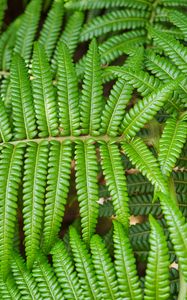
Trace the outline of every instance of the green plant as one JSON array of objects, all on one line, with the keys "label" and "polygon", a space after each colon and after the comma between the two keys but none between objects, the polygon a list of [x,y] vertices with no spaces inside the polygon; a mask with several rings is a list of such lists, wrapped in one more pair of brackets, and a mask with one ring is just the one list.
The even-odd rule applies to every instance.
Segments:
[{"label": "green plant", "polygon": [[[187,135],[186,88],[187,55],[186,40],[186,16],[181,7],[186,10],[186,1],[165,0],[159,1],[133,0],[123,1],[102,0],[92,1],[39,1],[33,0],[28,2],[24,12],[6,28],[4,23],[0,39],[1,93],[0,102],[0,260],[0,295],[2,299],[174,299],[186,299],[187,295],[187,204],[186,200],[187,190],[186,139]],[[141,224],[131,225],[131,215],[143,217]],[[70,222],[66,221],[69,209],[75,215]],[[178,262],[179,272],[169,266],[174,262]],[[0,1],[1,12],[5,10],[7,1]],[[110,37],[111,32],[117,32],[115,36]]]}]

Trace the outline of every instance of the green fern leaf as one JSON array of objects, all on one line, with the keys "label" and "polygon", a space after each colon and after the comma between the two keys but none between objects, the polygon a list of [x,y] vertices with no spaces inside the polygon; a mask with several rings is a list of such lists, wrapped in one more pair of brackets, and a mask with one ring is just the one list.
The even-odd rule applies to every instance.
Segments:
[{"label": "green fern leaf", "polygon": [[22,19],[21,24],[17,33],[17,37],[15,43],[14,51],[22,56],[27,63],[28,63],[30,58],[33,45],[33,43],[37,29],[38,24],[40,16],[41,6],[41,0],[32,0],[28,5],[25,11],[24,16]]},{"label": "green fern leaf", "polygon": [[10,265],[11,254],[13,246],[13,240],[15,229],[16,218],[18,197],[18,193],[19,185],[21,181],[21,171],[23,160],[23,146],[19,144],[15,147],[10,144],[5,144],[1,152],[0,157],[0,179],[1,183],[0,196],[0,249],[0,267],[1,273],[4,279],[8,276],[10,269],[9,267]]},{"label": "green fern leaf", "polygon": [[146,271],[145,284],[145,294],[144,299],[146,300],[165,299],[169,299],[169,263],[170,265],[166,239],[162,228],[156,220],[150,215],[149,219],[151,227],[151,232],[149,242],[150,240],[150,250],[148,258],[148,262]]},{"label": "green fern leaf", "polygon": [[81,41],[85,41],[91,39],[91,38],[100,36],[109,32],[113,32],[121,30],[130,29],[134,29],[144,27],[147,21],[148,15],[146,11],[141,11],[133,9],[130,10],[126,9],[124,10],[116,10],[112,12],[107,13],[103,16],[99,16],[90,21],[89,23],[84,25],[81,35]]},{"label": "green fern leaf", "polygon": [[66,4],[65,7],[68,9],[79,9],[83,10],[92,9],[104,9],[115,7],[131,7],[140,9],[144,9],[148,7],[150,4],[148,1],[144,0],[128,0],[124,1],[118,0],[95,0],[94,2],[91,0],[86,0],[88,1],[83,0],[79,0],[77,1],[73,0],[69,0]]},{"label": "green fern leaf", "polygon": [[14,278],[19,289],[21,294],[21,299],[24,300],[39,300],[44,299],[40,293],[39,291],[36,283],[30,272],[28,271],[26,267],[23,259],[19,254],[15,253],[13,255],[12,270],[14,277]]},{"label": "green fern leaf", "polygon": [[102,134],[106,134],[110,136],[116,136],[118,133],[119,127],[125,113],[125,109],[132,96],[132,86],[123,79],[118,79],[111,91],[110,95],[106,104],[103,111],[101,118],[101,127],[100,131]]},{"label": "green fern leaf", "polygon": [[124,119],[122,125],[122,130],[124,135],[128,137],[134,137],[139,130],[149,121],[153,118],[153,117],[160,109],[164,104],[171,96],[177,84],[172,82],[165,85],[161,88],[155,92],[152,93],[146,97],[142,100],[138,101],[129,111],[124,117]]},{"label": "green fern leaf", "polygon": [[100,64],[100,58],[98,52],[96,40],[94,39],[90,44],[86,59],[85,72],[82,91],[82,95],[80,103],[80,109],[81,121],[82,133],[85,134],[95,135],[99,135],[100,121],[101,114],[103,106],[102,91],[101,69]]},{"label": "green fern leaf", "polygon": [[186,282],[187,280],[187,243],[186,245],[187,237],[187,224],[181,212],[177,206],[173,201],[168,194],[158,193],[158,196],[160,200],[163,213],[167,223],[169,229],[171,241],[172,241],[174,249],[179,261],[180,268],[184,276]]},{"label": "green fern leaf", "polygon": [[0,30],[1,32],[2,23],[3,25],[3,20],[5,12],[5,11],[7,8],[7,2],[9,1],[5,0],[1,0],[0,5]]},{"label": "green fern leaf", "polygon": [[28,76],[27,68],[26,68],[24,60],[17,54],[15,54],[12,61],[10,80],[11,88],[11,98],[12,102],[14,134],[15,139],[25,139],[23,138],[31,139],[35,137],[37,133],[36,128],[36,124],[32,94],[30,83]]},{"label": "green fern leaf", "polygon": [[172,23],[174,23],[182,32],[184,36],[184,39],[187,40],[187,19],[186,15],[182,13],[175,10],[176,11],[173,11],[169,12],[169,17]]},{"label": "green fern leaf", "polygon": [[158,160],[159,160],[162,172],[164,175],[169,176],[177,160],[180,155],[182,149],[187,137],[187,123],[185,120],[181,119],[178,120],[175,118],[170,117],[166,122],[166,124],[162,135],[160,139],[159,146],[159,151]]},{"label": "green fern leaf", "polygon": [[80,141],[76,143],[75,150],[75,155],[76,167],[75,165],[76,173],[76,187],[77,191],[80,210],[81,221],[82,231],[83,240],[88,244],[89,244],[91,237],[95,231],[97,221],[99,206],[97,202],[99,199],[98,195],[97,176],[98,169],[97,162],[96,152],[95,147],[92,143],[92,141],[84,142]]},{"label": "green fern leaf", "polygon": [[36,260],[33,267],[32,274],[37,284],[39,291],[44,299],[58,300],[62,300],[64,299],[62,291],[59,283],[58,282],[56,277],[52,268],[45,257],[42,255],[40,253]]},{"label": "green fern leaf", "polygon": [[58,62],[58,58],[57,60],[60,45],[62,44],[60,43],[64,43],[67,45],[70,54],[72,57],[76,49],[78,42],[79,42],[80,34],[84,18],[84,14],[81,12],[77,12],[79,11],[75,12],[69,18],[65,27],[65,28],[60,37],[56,48],[54,52],[54,55],[52,61],[52,66],[51,66],[54,73],[56,73]]},{"label": "green fern leaf", "polygon": [[14,276],[12,276],[10,274],[5,283],[3,280],[4,279],[0,277],[0,295],[2,300],[8,300],[6,299],[15,300],[21,300],[21,295],[13,277]]},{"label": "green fern leaf", "polygon": [[132,215],[147,215],[151,213],[153,215],[159,215],[161,214],[161,210],[159,202],[154,202],[153,204],[153,195],[151,194],[144,195],[144,194],[142,195],[138,195],[130,197],[129,202],[129,206],[131,214]]},{"label": "green fern leaf", "polygon": [[43,46],[38,43],[35,43],[34,48],[32,67],[33,81],[32,79],[33,94],[36,116],[39,132],[39,137],[52,136],[56,136],[58,133],[58,126],[57,111],[55,95],[54,90],[52,83],[52,77],[49,64]]},{"label": "green fern leaf", "polygon": [[104,243],[99,235],[94,235],[91,240],[91,244],[90,244],[92,256],[92,259],[94,266],[97,278],[98,284],[102,294],[103,299],[119,300],[120,298],[116,276],[114,268],[114,266],[108,253]]},{"label": "green fern leaf", "polygon": [[121,159],[118,147],[116,144],[109,144],[103,143],[100,147],[100,152],[102,160],[101,162],[104,175],[105,175],[106,183],[108,185],[111,197],[112,197],[113,204],[117,219],[123,224],[128,227],[129,221],[128,196],[127,192],[126,179],[124,174],[124,170],[122,166]]},{"label": "green fern leaf", "polygon": [[40,32],[39,43],[43,45],[47,55],[49,59],[50,59],[53,53],[60,31],[62,25],[62,21],[64,12],[64,7],[63,0],[54,0],[51,8]]},{"label": "green fern leaf", "polygon": [[77,274],[74,269],[74,266],[68,253],[64,245],[65,244],[61,242],[57,242],[59,243],[56,243],[51,252],[52,255],[53,265],[55,272],[63,290],[63,292],[65,299],[69,299],[84,300],[83,293],[82,289],[78,280]]},{"label": "green fern leaf", "polygon": [[181,7],[180,6],[184,7],[187,6],[187,4],[185,0],[161,0],[161,4],[162,2],[164,6],[169,6],[173,7],[177,6]]},{"label": "green fern leaf", "polygon": [[155,184],[155,188],[161,191],[166,192],[167,190],[166,184],[164,180],[155,157],[153,155],[149,150],[142,140],[139,138],[135,138],[137,139],[131,140],[132,141],[122,143],[122,146],[125,151],[131,162],[136,165],[136,166],[142,173],[144,175],[151,181],[154,186]]},{"label": "green fern leaf", "polygon": [[60,129],[61,135],[78,135],[79,133],[80,120],[79,115],[79,98],[78,83],[75,71],[68,48],[65,44],[60,44],[58,51],[58,56],[57,87],[58,100],[59,112],[59,117]]},{"label": "green fern leaf", "polygon": [[149,30],[151,35],[153,38],[157,46],[164,50],[165,54],[170,57],[170,58],[176,66],[177,65],[180,70],[184,73],[186,73],[187,71],[187,48],[180,43],[173,37],[154,28],[150,28]]},{"label": "green fern leaf", "polygon": [[23,228],[25,236],[25,249],[27,260],[27,265],[28,269],[31,269],[37,254],[40,244],[40,238],[42,226],[43,216],[43,207],[44,203],[45,189],[47,178],[48,149],[46,146],[48,142],[44,142],[39,144],[33,142],[29,142],[25,156],[24,172],[23,183],[23,212],[24,226]]},{"label": "green fern leaf", "polygon": [[126,230],[123,226],[123,225],[116,221],[113,222],[114,226],[114,232],[113,236],[114,244],[114,259],[115,257],[114,263],[117,275],[118,281],[118,287],[121,293],[121,298],[124,299],[143,299],[142,294],[142,292],[140,288],[140,283],[137,274],[135,262],[135,258],[134,258],[130,243]]},{"label": "green fern leaf", "polygon": [[1,111],[0,120],[0,141],[5,142],[9,141],[12,138],[11,127],[6,110],[5,109],[4,102],[3,104],[1,97],[0,99],[0,113]]},{"label": "green fern leaf", "polygon": [[98,286],[94,269],[91,258],[91,256],[88,252],[86,245],[80,238],[75,228],[71,227],[70,230],[70,243],[73,255],[78,276],[80,282],[83,290],[83,294],[85,299],[93,299],[97,300],[100,296],[100,292]]},{"label": "green fern leaf", "polygon": [[51,145],[49,155],[48,171],[47,182],[47,190],[45,204],[45,215],[44,219],[43,240],[43,249],[45,253],[49,253],[50,250],[57,238],[58,232],[59,232],[64,212],[68,191],[70,178],[71,166],[71,145],[68,141],[61,144],[56,141],[51,141]]}]

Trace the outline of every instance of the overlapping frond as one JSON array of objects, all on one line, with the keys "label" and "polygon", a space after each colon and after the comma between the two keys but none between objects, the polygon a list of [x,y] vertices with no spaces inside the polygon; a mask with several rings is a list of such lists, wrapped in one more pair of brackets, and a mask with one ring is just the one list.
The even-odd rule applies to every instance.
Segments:
[{"label": "overlapping frond", "polygon": [[0,119],[0,139],[2,142],[6,142],[10,140],[12,138],[11,127],[10,120],[9,122],[8,116],[6,111],[5,106],[0,96],[0,112],[1,110]]}]

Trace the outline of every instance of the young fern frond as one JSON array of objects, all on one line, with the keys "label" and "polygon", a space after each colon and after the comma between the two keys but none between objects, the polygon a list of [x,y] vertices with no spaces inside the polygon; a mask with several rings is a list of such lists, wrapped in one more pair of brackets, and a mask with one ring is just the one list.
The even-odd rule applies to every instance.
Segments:
[{"label": "young fern frond", "polygon": [[52,59],[52,63],[51,67],[53,72],[56,73],[58,63],[58,59],[57,59],[59,51],[59,49],[62,43],[65,43],[67,46],[69,51],[68,52],[72,57],[76,49],[78,42],[79,42],[80,34],[84,18],[84,14],[81,12],[77,11],[69,17],[68,21],[58,41],[57,47],[55,49],[54,54]]},{"label": "young fern frond", "polygon": [[35,118],[34,107],[31,88],[27,70],[23,58],[16,53],[13,57],[11,68],[10,82],[11,88],[12,112],[13,110],[13,123],[14,139],[31,139],[35,137],[37,133],[36,126],[36,122]]},{"label": "young fern frond", "polygon": [[81,284],[83,291],[84,298],[97,300],[100,294],[99,288],[97,283],[96,276],[92,262],[91,257],[91,256],[88,252],[86,245],[80,238],[75,228],[71,227],[70,230],[70,242],[77,272],[79,280]]},{"label": "young fern frond", "polygon": [[146,0],[129,0],[125,1],[117,0],[95,0],[94,2],[91,0],[87,0],[86,2],[83,0],[79,0],[77,1],[73,0],[69,0],[65,5],[66,8],[69,9],[78,9],[82,10],[93,9],[104,9],[116,7],[131,7],[139,9],[145,9],[151,4]]},{"label": "young fern frond", "polygon": [[43,45],[46,53],[48,57],[48,59],[50,59],[53,53],[60,31],[62,25],[62,21],[64,12],[64,7],[63,0],[54,0],[51,8],[45,21],[41,30],[39,40],[38,38],[39,43]]},{"label": "young fern frond", "polygon": [[23,259],[18,253],[14,253],[13,257],[12,266],[12,270],[14,277],[15,280],[19,290],[20,290],[21,295],[21,299],[26,300],[30,300],[34,299],[39,300],[44,299],[40,293],[37,286],[36,282],[29,271],[27,269]]},{"label": "young fern frond", "polygon": [[0,172],[1,187],[0,192],[0,245],[0,271],[5,281],[10,271],[10,265],[11,255],[13,247],[13,241],[15,229],[16,218],[16,214],[18,203],[18,193],[19,185],[21,181],[21,170],[23,162],[23,155],[24,149],[23,145],[18,144],[15,148],[12,144],[5,144],[0,154],[0,161],[1,165]]},{"label": "young fern frond", "polygon": [[62,300],[64,299],[62,290],[61,289],[59,282],[58,283],[57,278],[55,275],[54,271],[50,265],[44,255],[39,254],[37,257],[32,270],[32,274],[38,286],[38,289],[40,293],[44,299],[58,300]]},{"label": "young fern frond", "polygon": [[167,187],[160,170],[156,159],[145,144],[140,138],[136,138],[127,142],[122,142],[122,147],[132,163],[136,165],[136,166],[141,172],[144,175],[150,180],[157,190],[159,190],[163,192],[163,193],[167,191]]},{"label": "young fern frond", "polygon": [[174,167],[177,160],[180,155],[182,149],[187,137],[187,122],[181,118],[178,119],[170,117],[166,122],[166,124],[162,135],[159,142],[159,153],[158,158],[162,172],[164,175],[168,176],[171,174],[173,167]]},{"label": "young fern frond", "polygon": [[69,51],[65,44],[60,44],[58,51],[58,60],[57,83],[57,89],[59,113],[60,133],[66,136],[71,135],[73,136],[78,135],[79,131],[80,124],[79,107],[79,101],[78,82],[75,71]]},{"label": "young fern frond", "polygon": [[51,252],[52,256],[53,265],[55,272],[63,290],[63,294],[65,298],[65,299],[69,299],[84,300],[83,293],[82,289],[78,280],[77,274],[75,270],[74,271],[74,266],[72,261],[65,247],[63,242],[59,241],[60,242],[56,243]]},{"label": "young fern frond", "polygon": [[34,103],[35,110],[38,128],[40,137],[51,136],[56,136],[58,133],[58,126],[57,111],[55,95],[54,88],[52,84],[52,77],[50,67],[48,61],[47,56],[43,47],[43,46],[38,43],[35,43],[34,48],[32,67],[32,73],[33,77],[32,84]]},{"label": "young fern frond", "polygon": [[76,143],[75,150],[75,157],[76,167],[75,165],[76,173],[76,185],[77,191],[80,210],[82,233],[83,239],[88,245],[93,234],[94,234],[96,226],[98,214],[99,206],[98,202],[99,198],[98,193],[97,178],[97,174],[98,170],[96,152],[95,145],[90,141],[84,142],[80,141]]},{"label": "young fern frond", "polygon": [[135,260],[126,229],[119,222],[115,221],[114,224],[114,231],[113,235],[114,245],[114,263],[118,280],[118,287],[120,291],[121,298],[124,299],[143,299],[142,294],[141,288],[140,287],[140,283],[138,278],[136,269]]},{"label": "young fern frond", "polygon": [[27,63],[28,63],[30,58],[32,49],[33,47],[33,43],[37,29],[39,21],[41,8],[41,0],[32,0],[28,5],[26,9],[23,17],[21,21],[21,24],[17,33],[17,37],[15,43],[14,51],[22,56]]},{"label": "young fern frond", "polygon": [[107,13],[103,16],[99,16],[95,18],[86,24],[84,26],[81,35],[81,41],[86,41],[93,38],[93,37],[97,37],[107,33],[109,32],[113,32],[128,29],[133,29],[140,28],[144,27],[147,21],[148,15],[148,13],[144,11],[132,9],[131,10],[127,9],[123,10],[116,10],[112,12]]},{"label": "young fern frond", "polygon": [[71,155],[72,157],[71,143],[67,141],[61,144],[56,141],[51,141],[50,145],[49,160],[48,165],[47,186],[45,200],[45,210],[43,230],[42,247],[45,253],[48,253],[55,242],[59,231],[64,213],[65,207],[69,186],[71,167]]},{"label": "young fern frond", "polygon": [[106,183],[109,189],[111,197],[112,197],[113,204],[116,215],[117,220],[118,220],[124,225],[128,228],[129,220],[128,197],[127,191],[126,180],[124,173],[124,170],[121,161],[121,159],[118,147],[116,144],[110,144],[102,143],[100,147],[100,152],[102,160],[102,162],[101,160],[103,172],[106,180]]},{"label": "young fern frond", "polygon": [[94,136],[99,135],[100,121],[101,113],[103,108],[103,104],[101,73],[100,59],[98,51],[96,40],[94,39],[90,44],[88,52],[86,58],[85,73],[83,83],[82,92],[82,96],[80,102],[80,107],[81,125],[83,134],[89,134]]},{"label": "young fern frond", "polygon": [[106,134],[110,136],[114,136],[118,135],[118,130],[125,113],[125,109],[132,96],[132,87],[126,80],[122,79],[118,79],[112,89],[110,95],[102,113],[101,120],[101,127],[100,131],[102,134]]},{"label": "young fern frond", "polygon": [[0,141],[4,142],[8,142],[12,137],[10,121],[9,122],[8,116],[6,111],[5,106],[0,96],[0,109],[1,113],[0,118]]},{"label": "young fern frond", "polygon": [[167,56],[169,56],[173,63],[178,66],[179,69],[184,73],[186,73],[187,71],[187,48],[184,46],[178,41],[175,38],[152,27],[152,28],[149,29],[150,33],[153,38],[156,45],[160,47],[164,51]]},{"label": "young fern frond", "polygon": [[40,245],[40,237],[42,228],[43,216],[43,209],[47,176],[48,149],[46,142],[38,144],[33,142],[29,142],[26,152],[25,157],[24,171],[23,184],[23,213],[24,225],[25,245],[25,249],[27,260],[27,265],[28,269],[31,269],[33,265],[35,259]]},{"label": "young fern frond", "polygon": [[90,244],[92,256],[92,259],[96,274],[97,279],[102,296],[100,296],[104,299],[119,300],[120,298],[120,294],[118,289],[118,285],[116,276],[113,263],[106,248],[104,243],[99,235],[94,235],[91,240],[91,244]]},{"label": "young fern frond", "polygon": [[150,250],[148,258],[148,262],[146,270],[144,298],[145,300],[164,299],[169,299],[169,263],[170,265],[169,259],[168,250],[165,236],[162,228],[156,220],[150,215],[149,219],[151,227],[151,231],[149,240],[150,242]]}]

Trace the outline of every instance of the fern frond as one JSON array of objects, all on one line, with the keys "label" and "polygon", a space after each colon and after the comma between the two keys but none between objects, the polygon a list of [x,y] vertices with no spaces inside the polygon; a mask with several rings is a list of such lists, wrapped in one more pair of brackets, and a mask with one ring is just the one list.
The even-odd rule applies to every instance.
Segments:
[{"label": "fern frond", "polygon": [[[127,67],[129,68],[121,67],[110,67],[107,69],[116,75],[125,80],[129,83],[135,88],[137,89],[139,93],[143,96],[147,96],[154,91],[158,91],[158,88],[161,87],[161,81],[156,78],[152,76],[150,76],[148,72],[141,71],[136,69],[136,73],[134,69],[135,68]],[[131,63],[128,63],[128,65],[131,65]]]},{"label": "fern frond", "polygon": [[5,11],[7,8],[7,2],[9,1],[5,0],[1,0],[0,5],[0,32],[1,30],[2,25],[5,12]]},{"label": "fern frond", "polygon": [[64,212],[69,186],[71,167],[71,143],[69,142],[60,143],[56,141],[51,141],[50,145],[49,160],[48,166],[47,185],[47,189],[45,204],[45,211],[43,235],[43,249],[45,253],[49,253],[50,250],[57,238],[58,232],[59,232]]},{"label": "fern frond", "polygon": [[160,215],[161,213],[160,203],[154,201],[154,204],[153,201],[153,195],[151,194],[144,195],[143,193],[143,195],[139,195],[133,196],[129,198],[129,206],[131,214],[132,215],[147,215],[151,213],[153,215]]},{"label": "fern frond", "polygon": [[56,136],[58,133],[58,126],[57,111],[55,95],[54,88],[52,84],[52,77],[50,68],[44,48],[39,43],[35,43],[34,48],[32,67],[32,73],[33,77],[32,83],[34,103],[36,116],[39,132],[39,137],[52,136]]},{"label": "fern frond", "polygon": [[122,130],[124,135],[128,137],[134,137],[139,130],[149,121],[150,121],[153,117],[160,109],[164,104],[171,96],[176,86],[176,83],[172,82],[168,83],[161,88],[155,92],[152,93],[146,97],[145,96],[143,100],[138,101],[129,111],[124,117],[124,119],[122,125]]},{"label": "fern frond", "polygon": [[0,69],[3,70],[8,70],[10,65],[12,53],[15,43],[16,38],[16,34],[21,22],[21,17],[17,17],[15,21],[10,24],[6,30],[7,31],[4,31],[0,37]]},{"label": "fern frond", "polygon": [[176,11],[170,12],[169,13],[169,17],[172,23],[176,25],[182,32],[184,36],[184,39],[187,40],[187,19],[186,15],[182,13],[175,10]]},{"label": "fern frond", "polygon": [[0,118],[0,141],[4,142],[8,142],[12,137],[11,129],[11,125],[8,118],[7,112],[6,112],[4,104],[0,96],[0,113],[1,111]]},{"label": "fern frond", "polygon": [[78,82],[73,64],[71,58],[68,48],[65,44],[60,44],[58,51],[58,60],[57,83],[57,91],[58,99],[59,115],[60,131],[61,135],[78,135],[79,133],[80,120],[79,113],[79,99]]},{"label": "fern frond", "polygon": [[99,46],[99,50],[101,57],[101,63],[104,64],[108,64],[112,61],[114,60],[121,55],[127,52],[129,48],[136,47],[138,47],[144,44],[146,40],[145,35],[145,30],[143,29],[141,30],[135,30],[123,33],[123,34],[113,36],[108,39],[100,45]]},{"label": "fern frond", "polygon": [[162,135],[159,142],[159,153],[158,158],[162,172],[164,175],[169,176],[177,160],[180,155],[182,149],[187,137],[187,122],[184,120],[179,118],[178,120],[175,118],[170,117],[166,122],[166,124]]},{"label": "fern frond", "polygon": [[110,95],[103,110],[101,118],[101,127],[100,132],[103,134],[107,134],[110,136],[116,136],[118,133],[119,127],[125,113],[125,109],[132,96],[132,86],[123,79],[118,79],[114,86],[113,87],[110,93]]},{"label": "fern frond", "polygon": [[150,215],[149,219],[151,227],[150,240],[149,238],[150,244],[150,250],[148,258],[148,262],[146,270],[144,297],[145,300],[164,299],[168,299],[170,295],[169,278],[169,258],[166,240],[164,233],[162,228],[156,220]]},{"label": "fern frond", "polygon": [[74,12],[69,18],[65,27],[65,28],[60,37],[56,48],[55,49],[54,54],[52,60],[52,64],[51,66],[53,73],[56,73],[58,62],[58,58],[57,60],[59,49],[61,44],[64,43],[67,45],[69,52],[69,53],[72,57],[76,49],[78,42],[79,42],[80,34],[84,18],[84,14],[82,12],[76,11],[78,12]]},{"label": "fern frond", "polygon": [[75,150],[75,159],[76,163],[75,167],[76,171],[76,187],[77,191],[80,210],[81,221],[82,231],[83,240],[88,244],[89,244],[91,237],[94,233],[97,221],[99,206],[97,202],[99,199],[98,195],[97,176],[98,169],[97,162],[96,152],[95,147],[92,143],[92,141],[84,142],[80,141],[76,143]]},{"label": "fern frond", "polygon": [[82,92],[82,96],[80,102],[80,109],[81,121],[82,133],[85,134],[95,135],[99,135],[100,121],[101,114],[103,107],[102,85],[100,59],[97,47],[97,44],[95,38],[90,44],[88,52],[86,58],[85,73],[83,83]]},{"label": "fern frond", "polygon": [[138,278],[136,269],[135,260],[130,243],[127,232],[123,225],[116,221],[113,222],[114,228],[113,238],[114,242],[114,263],[118,280],[118,287],[120,291],[122,300],[123,299],[143,299],[142,294],[142,292],[140,288],[140,283]]},{"label": "fern frond", "polygon": [[23,186],[23,211],[24,227],[23,227],[25,238],[25,249],[27,260],[27,265],[28,269],[31,269],[35,259],[36,258],[40,243],[40,238],[42,226],[43,216],[43,207],[44,203],[45,189],[47,178],[47,172],[48,154],[47,141],[39,144],[33,142],[29,142],[26,152],[25,157],[24,169]]},{"label": "fern frond", "polygon": [[176,192],[179,194],[183,194],[187,193],[187,172],[182,172],[184,173],[177,172],[179,173],[173,173],[172,176],[175,184]]},{"label": "fern frond", "polygon": [[99,287],[102,294],[101,298],[106,299],[110,299],[112,300],[117,299],[115,300],[120,299],[120,295],[119,293],[117,280],[113,263],[106,248],[104,243],[99,235],[94,235],[91,240],[91,244],[90,244],[92,256],[92,259],[96,274]]},{"label": "fern frond", "polygon": [[1,273],[5,281],[9,273],[10,267],[11,254],[13,247],[13,241],[15,229],[16,217],[17,211],[18,193],[19,185],[21,181],[21,170],[23,162],[23,154],[24,150],[23,145],[18,144],[15,148],[12,144],[6,144],[1,151],[0,158],[0,179],[1,183],[0,196],[0,249],[0,267]]},{"label": "fern frond", "polygon": [[136,174],[132,174],[127,176],[127,182],[128,194],[133,196],[133,195],[149,194],[153,193],[154,189],[153,185],[148,181],[146,177],[145,177],[140,173]]},{"label": "fern frond", "polygon": [[104,9],[115,7],[131,7],[140,9],[144,9],[148,7],[150,4],[148,1],[144,0],[129,0],[125,1],[117,0],[95,0],[94,2],[91,0],[86,0],[88,1],[83,0],[79,0],[77,1],[73,0],[69,0],[65,5],[66,8],[69,9],[78,9],[82,10],[93,9],[101,9],[106,8]]},{"label": "fern frond", "polygon": [[29,271],[27,269],[25,265],[25,263],[22,257],[18,254],[14,252],[13,257],[12,266],[12,270],[14,277],[15,280],[21,294],[21,299],[26,300],[39,300],[44,299],[40,293],[38,289],[37,285],[33,277]]},{"label": "fern frond", "polygon": [[40,35],[38,40],[40,44],[42,44],[48,57],[48,59],[50,59],[53,53],[60,31],[62,25],[62,21],[64,12],[64,1],[62,0],[54,0],[51,8],[40,32]]},{"label": "fern frond", "polygon": [[156,159],[152,153],[150,151],[145,144],[139,137],[135,139],[128,142],[124,142],[122,143],[122,147],[132,163],[136,165],[136,166],[142,173],[144,175],[151,181],[154,186],[155,184],[155,188],[161,191],[166,192],[167,188],[166,189],[166,184],[164,180]]},{"label": "fern frond", "polygon": [[36,282],[40,293],[44,299],[58,300],[62,300],[64,299],[62,291],[60,285],[57,280],[57,277],[56,277],[52,268],[45,257],[43,255],[39,254],[37,257],[32,270],[32,274],[35,279]]},{"label": "fern frond", "polygon": [[169,195],[161,193],[158,193],[158,197],[159,197],[163,213],[169,229],[170,235],[171,240],[176,254],[179,262],[180,268],[184,276],[185,280],[186,282],[187,280],[187,247],[186,243],[187,237],[187,224],[184,217],[183,216],[176,203],[174,203],[173,199],[171,199]]},{"label": "fern frond", "polygon": [[164,6],[173,7],[177,6],[181,7],[179,6],[183,7],[187,6],[187,4],[185,0],[161,0],[161,2]]},{"label": "fern frond", "polygon": [[70,243],[74,259],[77,272],[79,280],[83,290],[83,294],[85,299],[93,299],[97,300],[100,296],[100,293],[93,264],[92,263],[91,256],[88,251],[86,247],[86,245],[80,238],[75,228],[71,227],[70,230]]},{"label": "fern frond", "polygon": [[145,11],[141,11],[133,9],[129,10],[130,9],[127,9],[123,10],[116,10],[112,12],[107,13],[103,16],[99,16],[95,18],[86,24],[84,26],[81,35],[81,41],[85,41],[91,39],[91,38],[100,36],[109,32],[113,32],[121,30],[130,29],[134,29],[144,27],[147,21],[148,15],[149,14]]},{"label": "fern frond", "polygon": [[69,299],[84,300],[83,293],[82,289],[78,280],[77,274],[75,270],[74,271],[74,266],[69,255],[68,254],[67,250],[66,250],[63,242],[59,241],[60,242],[56,243],[51,252],[52,256],[54,270],[61,285],[65,299]]},{"label": "fern frond", "polygon": [[118,220],[127,227],[128,227],[129,221],[128,196],[127,192],[126,179],[124,174],[124,170],[121,161],[121,159],[118,147],[116,144],[109,144],[103,143],[100,147],[100,152],[102,160],[101,162],[104,175],[105,175],[106,183],[107,184],[112,198],[113,204],[117,219]]},{"label": "fern frond", "polygon": [[159,46],[164,51],[166,55],[170,57],[170,58],[176,66],[177,65],[180,70],[184,73],[186,73],[187,71],[187,48],[184,46],[178,41],[173,37],[154,28],[150,28],[149,30],[151,35],[153,38],[157,46]]},{"label": "fern frond", "polygon": [[33,43],[37,29],[38,24],[40,16],[41,6],[41,0],[32,0],[28,5],[25,11],[24,16],[21,21],[21,24],[17,33],[17,37],[15,43],[14,51],[22,56],[27,63],[28,63],[30,58],[33,45]]},{"label": "fern frond", "polygon": [[23,138],[31,139],[35,137],[37,133],[36,126],[36,122],[35,118],[34,107],[31,88],[27,70],[25,63],[23,59],[19,54],[15,54],[12,61],[10,77],[11,91],[12,108],[13,114],[13,124],[14,138],[17,139],[25,139]]},{"label": "fern frond", "polygon": [[[3,79],[1,83],[1,87],[0,91],[2,100],[4,104],[5,110],[7,114],[7,116],[11,116],[12,112],[11,94],[10,81],[10,76],[8,76]],[[12,126],[12,124],[11,119],[9,117],[9,121]]]},{"label": "fern frond", "polygon": [[0,277],[0,295],[2,300],[8,300],[6,299],[15,300],[21,300],[21,295],[18,288],[12,275],[9,275],[9,276],[5,282],[4,281],[2,277]]}]

